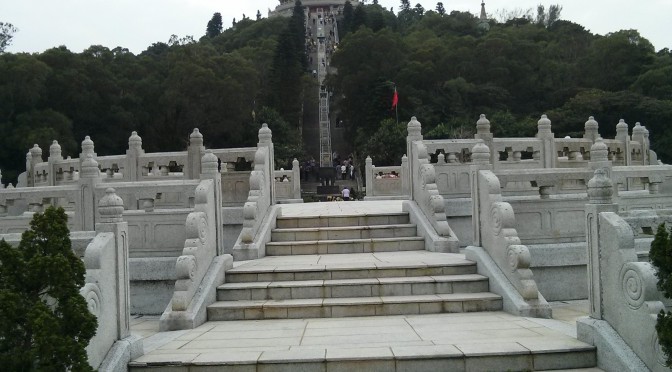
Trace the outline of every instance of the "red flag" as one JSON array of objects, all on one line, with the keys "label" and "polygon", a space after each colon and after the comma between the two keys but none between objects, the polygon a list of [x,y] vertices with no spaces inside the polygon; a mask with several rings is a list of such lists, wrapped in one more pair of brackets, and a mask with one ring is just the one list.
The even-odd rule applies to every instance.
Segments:
[{"label": "red flag", "polygon": [[392,100],[392,109],[394,109],[398,104],[398,95],[396,87],[395,88]]}]

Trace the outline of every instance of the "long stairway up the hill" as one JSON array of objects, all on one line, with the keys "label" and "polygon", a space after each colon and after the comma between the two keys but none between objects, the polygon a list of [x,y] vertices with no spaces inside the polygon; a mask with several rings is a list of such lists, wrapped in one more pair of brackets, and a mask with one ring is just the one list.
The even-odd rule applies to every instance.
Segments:
[{"label": "long stairway up the hill", "polygon": [[245,263],[227,271],[225,284],[218,288],[217,302],[208,307],[208,320],[231,320],[335,317],[445,313],[502,310],[502,297],[489,292],[488,279],[476,273],[476,265],[459,255],[428,252],[424,250],[424,239],[418,236],[416,226],[409,223],[408,213],[377,214],[333,216],[278,217],[271,241],[266,247],[267,257]]}]

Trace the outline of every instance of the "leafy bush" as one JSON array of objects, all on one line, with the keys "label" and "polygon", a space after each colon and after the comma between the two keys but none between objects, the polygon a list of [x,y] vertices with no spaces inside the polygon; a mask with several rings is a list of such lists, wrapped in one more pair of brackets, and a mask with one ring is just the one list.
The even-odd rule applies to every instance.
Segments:
[{"label": "leafy bush", "polygon": [[89,311],[86,302],[79,292],[85,281],[85,268],[81,259],[74,254],[71,244],[65,211],[61,208],[50,207],[42,214],[35,214],[30,224],[30,230],[24,232],[18,248],[13,248],[3,239],[0,243],[0,365],[6,371],[88,371],[93,369],[89,366],[85,348],[96,332],[97,320]]},{"label": "leafy bush", "polygon": [[[654,239],[651,245],[650,254],[651,263],[657,268],[656,274],[658,278],[657,286],[664,294],[668,298],[672,298],[672,242],[670,239],[670,234],[666,229],[665,224],[659,225]],[[658,315],[656,329],[661,347],[666,356],[666,363],[668,367],[672,365],[672,312],[661,311]]]}]

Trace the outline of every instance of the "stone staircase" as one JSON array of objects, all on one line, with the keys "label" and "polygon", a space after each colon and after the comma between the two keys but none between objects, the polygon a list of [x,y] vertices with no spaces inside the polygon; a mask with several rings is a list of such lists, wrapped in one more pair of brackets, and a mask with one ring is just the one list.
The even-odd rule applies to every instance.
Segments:
[{"label": "stone staircase", "polygon": [[448,313],[502,310],[501,297],[488,291],[488,279],[476,273],[476,265],[459,255],[443,254],[429,258],[424,248],[424,239],[417,236],[416,225],[410,224],[407,212],[381,214],[327,216],[279,217],[271,241],[266,247],[267,257],[249,264],[241,264],[226,273],[226,283],[218,288],[217,302],[208,307],[208,321],[301,318],[313,318]]},{"label": "stone staircase", "polygon": [[518,317],[502,311],[502,299],[489,291],[489,279],[476,273],[476,265],[459,254],[428,252],[406,213],[381,212],[366,202],[342,202],[338,203],[314,203],[302,206],[301,217],[279,217],[265,258],[234,263],[234,268],[226,272],[226,283],[217,289],[217,301],[207,308],[208,322],[192,330],[166,333],[160,347],[155,339],[145,344],[146,354],[128,364],[131,371],[321,371],[513,371],[554,370],[597,371],[595,347],[580,342],[555,321]]}]

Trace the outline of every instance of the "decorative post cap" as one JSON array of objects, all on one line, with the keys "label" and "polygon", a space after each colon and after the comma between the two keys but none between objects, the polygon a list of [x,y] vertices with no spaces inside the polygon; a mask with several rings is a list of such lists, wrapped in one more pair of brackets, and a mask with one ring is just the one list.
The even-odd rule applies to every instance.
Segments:
[{"label": "decorative post cap", "polygon": [[141,149],[142,147],[142,139],[138,134],[136,131],[132,131],[131,135],[128,140],[128,143],[129,149]]},{"label": "decorative post cap", "polygon": [[590,116],[586,122],[585,121],[584,127],[586,131],[591,130],[597,130],[599,127],[599,125],[597,121],[595,120],[593,116]]},{"label": "decorative post cap", "polygon": [[106,195],[100,200],[98,204],[98,208],[101,218],[101,223],[113,223],[124,222],[122,217],[124,209],[123,200],[116,193],[114,188],[106,188]]},{"label": "decorative post cap", "polygon": [[474,164],[490,164],[490,150],[488,146],[483,143],[477,143],[472,149],[472,153],[471,157]]},{"label": "decorative post cap", "polygon": [[34,145],[29,151],[30,155],[34,158],[38,157],[41,158],[42,154],[42,150],[39,146],[38,144],[34,144]]},{"label": "decorative post cap", "polygon": [[262,143],[270,143],[272,140],[272,132],[267,123],[263,123],[258,133],[259,142]]},{"label": "decorative post cap", "polygon": [[214,174],[218,173],[218,160],[217,156],[213,154],[212,150],[207,149],[205,153],[201,160],[202,174]]},{"label": "decorative post cap", "polygon": [[590,156],[591,162],[608,161],[608,148],[601,137],[598,137],[595,142],[591,147],[590,152]]},{"label": "decorative post cap", "polygon": [[55,158],[57,157],[61,157],[62,152],[61,151],[61,147],[58,142],[57,140],[53,140],[52,144],[51,144],[49,152],[50,156],[51,157]]},{"label": "decorative post cap", "polygon": [[587,191],[589,202],[591,204],[608,204],[612,203],[613,188],[613,184],[610,178],[607,177],[607,172],[601,168],[594,171],[594,177],[590,179],[587,185],[588,190]]},{"label": "decorative post cap", "polygon": [[407,131],[409,136],[417,136],[421,135],[421,124],[414,115],[407,125]]},{"label": "decorative post cap", "polygon": [[626,123],[624,119],[620,119],[619,122],[616,127],[617,129],[617,130],[621,129],[626,129],[628,128],[628,124]]},{"label": "decorative post cap", "polygon": [[92,153],[88,153],[84,161],[82,162],[81,167],[80,178],[97,178],[100,176],[100,172],[97,161],[93,157]]},{"label": "decorative post cap", "polygon": [[94,152],[94,143],[91,139],[90,136],[85,136],[85,139],[81,142],[82,152],[84,154],[93,154]]},{"label": "decorative post cap", "polygon": [[365,158],[365,163],[368,164],[372,164],[372,158],[369,156],[367,156],[366,160]]},{"label": "decorative post cap", "polygon": [[549,117],[545,114],[544,113],[538,121],[538,132],[541,133],[550,133],[551,131],[551,120],[547,118]]},{"label": "decorative post cap", "polygon": [[191,134],[190,135],[190,140],[192,141],[197,140],[195,141],[201,140],[202,142],[203,137],[198,128],[194,128]]},{"label": "decorative post cap", "polygon": [[292,162],[293,170],[295,167],[297,170],[300,165],[298,159],[294,158]]},{"label": "decorative post cap", "polygon": [[477,130],[477,134],[488,134],[490,133],[490,129],[491,127],[490,122],[487,118],[485,114],[481,114],[479,119],[476,124]]},{"label": "decorative post cap", "polygon": [[636,122],[635,126],[633,128],[632,133],[633,131],[633,136],[638,135],[643,135],[645,130],[646,130],[641,124],[640,122]]},{"label": "decorative post cap", "polygon": [[406,154],[404,154],[401,159],[402,159],[402,163],[405,162],[409,161],[408,160],[408,158]]}]

